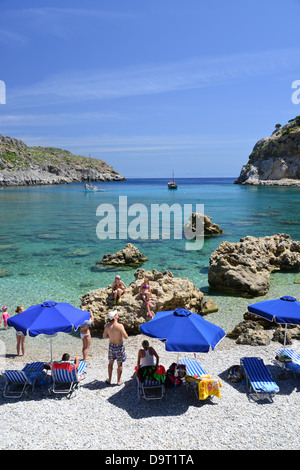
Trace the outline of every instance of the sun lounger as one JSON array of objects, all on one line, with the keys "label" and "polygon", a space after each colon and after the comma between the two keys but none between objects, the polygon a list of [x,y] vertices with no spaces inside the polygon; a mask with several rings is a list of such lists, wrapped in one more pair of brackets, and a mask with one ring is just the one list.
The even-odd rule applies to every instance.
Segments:
[{"label": "sun lounger", "polygon": [[254,399],[263,399],[268,398],[271,402],[275,395],[279,390],[279,388],[272,378],[271,374],[265,365],[261,358],[253,357],[244,357],[240,361],[245,373],[246,377],[246,381],[249,395],[252,394]]},{"label": "sun lounger", "polygon": [[[149,400],[156,400],[161,399],[166,395],[165,386],[162,380],[157,380],[146,378],[141,380],[139,373],[142,373],[140,368],[136,373],[137,386],[138,398],[138,402],[142,398]],[[150,368],[152,369],[152,365]],[[163,370],[165,372],[164,367]],[[146,368],[141,369],[147,369]]]},{"label": "sun lounger", "polygon": [[44,362],[30,362],[32,363],[27,363],[23,369],[21,369],[25,372],[36,372],[36,373],[40,372],[41,373],[43,371],[44,367]]},{"label": "sun lounger", "polygon": [[5,380],[5,384],[3,392],[3,396],[6,398],[21,398],[24,392],[28,390],[29,388],[34,389],[35,381],[31,381],[24,371],[16,370],[5,370],[2,374]]},{"label": "sun lounger", "polygon": [[281,349],[277,351],[277,356],[279,357],[283,355],[284,355],[288,356],[291,360],[291,362],[288,362],[284,363],[284,368],[294,373],[294,377],[296,373],[300,373],[300,354],[293,350],[289,349]]},{"label": "sun lounger", "polygon": [[71,397],[72,393],[79,388],[81,380],[82,380],[86,371],[87,363],[83,361],[79,361],[79,366],[77,371],[74,364],[75,363],[61,361],[57,362],[50,363],[51,373],[53,381],[52,387],[50,389],[53,393],[60,394],[68,394],[69,397]]},{"label": "sun lounger", "polygon": [[184,364],[186,367],[186,375],[189,376],[197,378],[201,377],[201,375],[206,375],[207,373],[201,366],[199,362],[197,360],[189,358],[185,358],[181,360],[180,360],[179,364]]},{"label": "sun lounger", "polygon": [[220,389],[222,385],[218,379],[214,379],[205,371],[197,360],[189,358],[183,358],[179,363],[179,365],[185,365],[186,369],[185,382],[187,388],[191,388],[195,391],[196,397],[200,400],[204,400],[207,398],[211,398],[214,396],[221,397]]}]

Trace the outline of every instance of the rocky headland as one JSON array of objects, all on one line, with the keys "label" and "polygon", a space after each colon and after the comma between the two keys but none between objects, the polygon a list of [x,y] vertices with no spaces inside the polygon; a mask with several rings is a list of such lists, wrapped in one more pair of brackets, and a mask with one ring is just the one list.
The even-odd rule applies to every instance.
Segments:
[{"label": "rocky headland", "polygon": [[95,334],[102,334],[104,327],[107,322],[107,315],[109,311],[116,308],[118,310],[120,322],[122,323],[129,334],[139,334],[139,326],[150,319],[147,314],[146,306],[139,293],[139,289],[145,277],[149,279],[152,294],[151,301],[151,312],[174,310],[176,308],[183,307],[199,314],[205,314],[217,311],[218,309],[215,303],[210,299],[206,299],[205,295],[196,287],[192,281],[187,278],[180,278],[174,277],[171,271],[160,272],[156,270],[146,271],[140,268],[134,273],[135,281],[128,286],[126,292],[122,295],[120,304],[114,305],[114,301],[111,285],[88,292],[81,299],[81,307],[92,312],[95,319],[92,329]]},{"label": "rocky headland", "polygon": [[118,181],[125,180],[124,176],[120,175],[110,166],[102,160],[89,157],[74,155],[70,151],[55,148],[45,147],[29,147],[23,141],[0,135],[0,186],[36,185],[57,184],[63,184],[76,182],[93,181]]},{"label": "rocky headland", "polygon": [[296,117],[283,126],[277,124],[274,131],[271,136],[260,139],[255,145],[251,154],[250,154],[248,163],[244,165],[239,176],[235,182],[236,184],[251,185],[270,185],[300,186],[300,116]]},{"label": "rocky headland", "polygon": [[208,281],[211,287],[221,291],[240,295],[253,296],[257,296],[266,294],[270,287],[270,274],[277,269],[283,271],[300,268],[300,242],[292,240],[290,236],[285,234],[277,234],[275,235],[256,238],[252,236],[248,236],[241,238],[239,242],[235,243],[224,241],[219,246],[210,256],[210,264],[208,274]]}]

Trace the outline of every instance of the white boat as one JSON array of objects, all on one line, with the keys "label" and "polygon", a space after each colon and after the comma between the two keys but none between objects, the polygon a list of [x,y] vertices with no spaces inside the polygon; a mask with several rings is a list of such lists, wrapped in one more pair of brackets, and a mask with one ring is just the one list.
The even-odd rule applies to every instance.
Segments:
[{"label": "white boat", "polygon": [[84,188],[86,192],[91,192],[102,191],[101,189],[94,185],[90,184],[86,184],[85,183]]},{"label": "white boat", "polygon": [[168,182],[168,188],[171,189],[177,189],[178,185],[175,183],[174,174],[174,170],[173,173],[173,178],[172,180]]}]

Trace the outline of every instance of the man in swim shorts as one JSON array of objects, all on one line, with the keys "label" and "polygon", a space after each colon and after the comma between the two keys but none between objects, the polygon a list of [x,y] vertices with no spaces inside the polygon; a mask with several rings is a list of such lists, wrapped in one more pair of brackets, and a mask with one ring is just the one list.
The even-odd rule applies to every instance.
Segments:
[{"label": "man in swim shorts", "polygon": [[115,360],[117,361],[117,384],[121,386],[122,382],[121,377],[123,369],[123,363],[126,359],[125,350],[123,342],[123,339],[127,339],[128,335],[125,330],[124,326],[118,323],[118,314],[117,310],[108,313],[108,317],[109,323],[105,327],[103,334],[103,338],[109,338],[108,361],[109,359],[108,368],[108,378],[106,381],[107,384],[111,384],[112,373],[113,369],[113,365]]}]

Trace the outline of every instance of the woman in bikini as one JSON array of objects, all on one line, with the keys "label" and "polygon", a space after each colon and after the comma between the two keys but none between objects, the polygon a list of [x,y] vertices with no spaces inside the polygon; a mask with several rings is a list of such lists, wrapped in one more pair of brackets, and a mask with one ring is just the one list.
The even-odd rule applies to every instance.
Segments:
[{"label": "woman in bikini", "polygon": [[146,304],[148,315],[151,319],[153,316],[153,315],[150,310],[151,302],[150,303],[151,290],[148,278],[145,278],[144,281],[140,287],[140,288],[139,292],[143,300]]},{"label": "woman in bikini", "polygon": [[114,296],[114,305],[121,302],[121,298],[122,294],[126,291],[126,286],[122,280],[121,282],[121,279],[119,275],[117,275],[116,277],[115,275],[115,280],[112,286],[112,292]]},{"label": "woman in bikini", "polygon": [[[16,334],[17,346],[17,353],[18,357],[20,354],[20,350],[21,350],[23,357],[25,354],[25,336],[21,331],[17,331]],[[25,309],[21,306],[17,306],[16,310],[15,311],[16,314],[22,313],[24,310]]]},{"label": "woman in bikini", "polygon": [[82,352],[84,361],[87,360],[88,356],[89,349],[91,344],[91,335],[89,327],[93,322],[94,318],[91,312],[90,313],[90,319],[85,321],[83,325],[81,326],[80,331],[80,336],[82,340],[83,346]]}]

